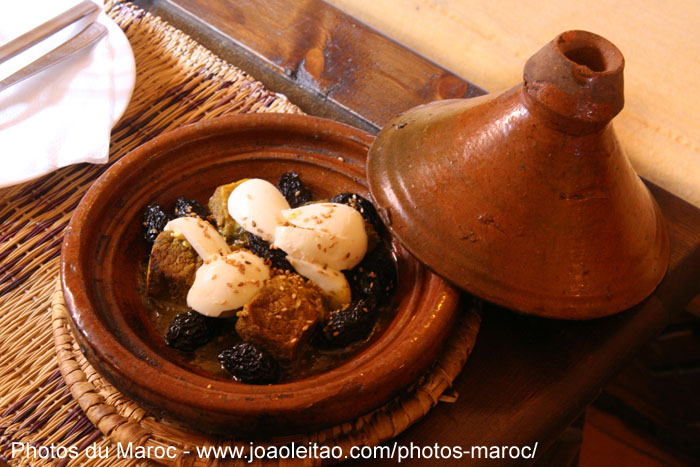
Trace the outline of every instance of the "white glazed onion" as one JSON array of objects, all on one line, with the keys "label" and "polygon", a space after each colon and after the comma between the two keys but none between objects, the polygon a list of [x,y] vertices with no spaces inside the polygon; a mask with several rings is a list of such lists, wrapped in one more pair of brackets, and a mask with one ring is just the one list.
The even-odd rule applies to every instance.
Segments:
[{"label": "white glazed onion", "polygon": [[196,271],[194,283],[187,294],[187,303],[190,308],[204,315],[214,317],[223,317],[230,316],[232,312],[248,303],[262,287],[265,281],[270,278],[270,270],[261,258],[246,250],[239,250],[224,256],[218,255],[211,257]]},{"label": "white glazed onion", "polygon": [[341,270],[351,269],[361,261],[367,250],[368,240],[362,215],[350,206],[336,203],[316,203],[290,209],[286,200],[273,184],[261,179],[249,179],[235,188],[228,199],[229,214],[248,232],[261,237],[286,253],[289,261],[298,273],[318,285],[331,307],[336,308],[350,302],[350,287]]}]

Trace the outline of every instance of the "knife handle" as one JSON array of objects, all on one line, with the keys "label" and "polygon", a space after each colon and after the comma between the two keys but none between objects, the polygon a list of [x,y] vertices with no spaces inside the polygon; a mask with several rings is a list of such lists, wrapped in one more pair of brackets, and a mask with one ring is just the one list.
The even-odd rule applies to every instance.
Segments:
[{"label": "knife handle", "polygon": [[54,34],[69,25],[100,10],[94,2],[86,0],[71,8],[63,13],[18,37],[0,47],[0,64],[35,45],[44,39]]},{"label": "knife handle", "polygon": [[61,62],[83,49],[93,44],[102,38],[107,34],[107,30],[105,26],[99,23],[93,23],[69,40],[38,59],[0,82],[0,92],[9,87],[49,67]]}]

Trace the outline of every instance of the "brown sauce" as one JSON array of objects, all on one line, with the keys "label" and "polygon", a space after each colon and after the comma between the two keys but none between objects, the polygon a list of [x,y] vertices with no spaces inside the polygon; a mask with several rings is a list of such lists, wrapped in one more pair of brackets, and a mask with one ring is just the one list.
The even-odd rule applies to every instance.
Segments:
[{"label": "brown sauce", "polygon": [[[330,370],[349,360],[364,349],[369,343],[377,338],[385,328],[393,314],[393,306],[390,305],[379,309],[378,318],[370,335],[364,340],[355,342],[343,348],[337,349],[322,349],[308,344],[296,361],[286,365],[280,362],[282,371],[280,383],[295,381]],[[193,366],[207,374],[220,379],[231,379],[230,375],[222,369],[217,357],[222,351],[242,342],[235,330],[236,318],[218,318],[221,327],[217,337],[208,343],[192,352],[173,350],[183,362]],[[162,339],[172,320],[178,314],[190,311],[185,304],[173,303],[148,297],[145,291],[145,287],[140,287],[144,305],[149,309],[147,316],[156,334]],[[141,273],[142,283],[145,284],[146,268]]]}]

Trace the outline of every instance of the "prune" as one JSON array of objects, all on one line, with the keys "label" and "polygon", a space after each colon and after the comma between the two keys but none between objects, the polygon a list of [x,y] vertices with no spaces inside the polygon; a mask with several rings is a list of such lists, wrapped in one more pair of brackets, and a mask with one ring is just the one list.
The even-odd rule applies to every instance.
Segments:
[{"label": "prune", "polygon": [[184,351],[192,351],[210,341],[214,336],[216,327],[214,318],[210,318],[194,311],[190,311],[176,315],[166,332],[165,337],[165,341],[168,346]]},{"label": "prune", "polygon": [[378,313],[376,303],[372,295],[364,298],[354,301],[342,308],[331,311],[321,330],[320,343],[326,346],[336,348],[344,347],[353,342],[361,340],[367,337],[372,330],[376,321]]},{"label": "prune", "polygon": [[374,228],[377,233],[380,233],[384,227],[382,222],[374,206],[370,201],[355,193],[345,192],[333,196],[329,201],[333,203],[345,204],[354,208],[362,215],[366,222]]},{"label": "prune", "polygon": [[150,204],[145,209],[143,213],[143,219],[142,223],[143,227],[143,238],[150,244],[152,244],[163,229],[169,220],[169,219],[162,206],[157,204]]},{"label": "prune", "polygon": [[184,197],[180,197],[175,201],[174,212],[174,218],[191,216],[197,216],[201,218],[206,218],[208,214],[205,208],[199,203],[195,200],[188,199]]},{"label": "prune", "polygon": [[313,200],[311,191],[303,184],[298,174],[291,172],[286,172],[280,176],[277,185],[278,190],[282,193],[291,207],[294,208],[301,206]]},{"label": "prune", "polygon": [[232,375],[234,380],[249,384],[268,384],[276,382],[279,378],[280,374],[280,369],[276,360],[263,350],[254,344],[245,342],[237,345],[220,353],[218,359],[224,369]]},{"label": "prune", "polygon": [[380,306],[387,304],[390,300],[392,292],[395,287],[397,280],[396,268],[390,252],[387,246],[381,242],[376,248],[368,252],[360,263],[352,269],[348,271],[343,271],[350,285],[353,297],[373,297]]},{"label": "prune", "polygon": [[269,260],[271,267],[284,271],[294,271],[294,269],[286,259],[287,254],[283,250],[271,247],[270,243],[259,237],[249,232],[248,233],[248,239],[249,243],[248,247],[252,253],[266,260]]}]

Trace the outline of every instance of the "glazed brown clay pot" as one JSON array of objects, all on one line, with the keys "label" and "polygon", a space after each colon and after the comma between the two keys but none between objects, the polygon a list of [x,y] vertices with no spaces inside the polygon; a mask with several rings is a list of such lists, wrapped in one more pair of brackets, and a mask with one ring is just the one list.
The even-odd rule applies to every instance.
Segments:
[{"label": "glazed brown clay pot", "polygon": [[524,71],[524,82],[503,93],[472,99],[440,101],[409,110],[385,126],[371,147],[368,168],[370,188],[391,229],[417,258],[458,286],[494,302],[519,311],[549,317],[580,319],[604,316],[629,308],[647,297],[663,278],[670,257],[667,231],[659,209],[620,147],[610,121],[623,107],[623,56],[615,46],[600,36],[582,31],[569,31],[558,36],[527,61]]},{"label": "glazed brown clay pot", "polygon": [[247,177],[259,177],[275,182],[284,171],[296,171],[319,200],[349,190],[367,196],[364,161],[372,137],[356,129],[326,120],[298,115],[264,114],[231,116],[186,126],[153,139],[120,160],[96,181],[73,214],[62,248],[63,289],[75,336],[90,363],[119,390],[163,417],[203,431],[243,437],[258,437],[309,432],[353,419],[383,404],[412,382],[434,362],[455,320],[457,291],[410,256],[396,241],[392,242],[398,270],[398,285],[395,295],[395,313],[381,333],[376,333],[367,346],[338,367],[316,375],[283,384],[257,386],[238,383],[227,377],[208,374],[191,364],[183,354],[166,346],[152,324],[140,290],[140,279],[149,250],[141,235],[142,209],[151,202],[171,206],[180,195],[205,204],[217,186]]}]

